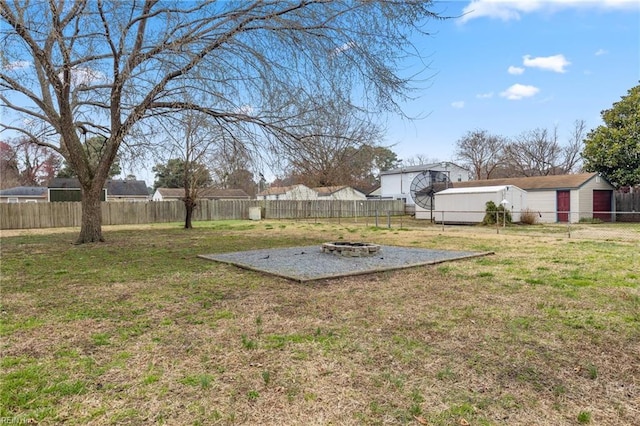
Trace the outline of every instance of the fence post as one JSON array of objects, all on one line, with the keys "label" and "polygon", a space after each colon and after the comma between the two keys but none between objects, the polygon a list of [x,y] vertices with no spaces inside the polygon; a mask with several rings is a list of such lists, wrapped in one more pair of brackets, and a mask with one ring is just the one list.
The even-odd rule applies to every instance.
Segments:
[{"label": "fence post", "polygon": [[389,209],[387,212],[387,226],[390,230],[391,226],[391,212]]},{"label": "fence post", "polygon": [[375,227],[377,228],[379,224],[378,223],[378,209],[376,209],[375,214]]}]

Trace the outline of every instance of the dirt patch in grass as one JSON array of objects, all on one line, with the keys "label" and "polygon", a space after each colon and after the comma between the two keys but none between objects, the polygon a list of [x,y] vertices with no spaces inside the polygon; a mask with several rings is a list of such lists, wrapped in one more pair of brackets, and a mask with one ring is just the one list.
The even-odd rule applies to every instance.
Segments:
[{"label": "dirt patch in grass", "polygon": [[[216,228],[215,224],[188,232],[175,228],[109,231],[107,244],[82,247],[59,244],[74,234],[2,237],[2,368],[0,416],[15,419],[36,419],[42,424],[413,424],[448,425],[473,424],[548,425],[589,423],[601,425],[633,424],[640,413],[640,277],[636,269],[638,241],[576,241],[549,236],[498,235],[470,230],[444,235],[436,229],[384,230],[334,224],[277,223],[252,229]],[[222,252],[297,245],[356,237],[383,244],[442,249],[496,251],[494,256],[407,270],[299,284],[226,265],[203,262],[194,256],[215,247]]]}]

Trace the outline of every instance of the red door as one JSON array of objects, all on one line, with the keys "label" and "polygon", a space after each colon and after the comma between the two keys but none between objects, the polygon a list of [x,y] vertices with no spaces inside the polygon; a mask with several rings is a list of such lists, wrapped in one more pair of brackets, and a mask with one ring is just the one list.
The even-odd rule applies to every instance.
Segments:
[{"label": "red door", "polygon": [[557,191],[557,222],[569,222],[570,200],[570,191],[563,190],[561,191]]},{"label": "red door", "polygon": [[611,222],[612,198],[612,190],[593,190],[593,217],[601,220],[605,222]]}]

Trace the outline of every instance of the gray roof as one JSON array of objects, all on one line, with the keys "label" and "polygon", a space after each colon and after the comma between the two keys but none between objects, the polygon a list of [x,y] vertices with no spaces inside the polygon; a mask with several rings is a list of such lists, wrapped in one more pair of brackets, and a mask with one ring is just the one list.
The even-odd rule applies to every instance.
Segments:
[{"label": "gray roof", "polygon": [[55,178],[50,181],[48,188],[81,188],[78,179],[74,178]]},{"label": "gray roof", "polygon": [[[148,196],[149,194],[145,181],[137,180],[107,180],[105,187],[109,196]],[[55,178],[49,183],[49,188],[68,188],[72,189],[76,188],[80,189],[80,184],[77,178]]]},{"label": "gray roof", "polygon": [[108,180],[106,185],[107,189],[107,193],[111,196],[148,196],[149,194],[147,186],[145,181],[135,180]]},{"label": "gray roof", "polygon": [[20,186],[1,190],[0,191],[0,196],[12,196],[19,197],[17,196],[30,197],[42,197],[46,196],[48,188],[44,187]]}]

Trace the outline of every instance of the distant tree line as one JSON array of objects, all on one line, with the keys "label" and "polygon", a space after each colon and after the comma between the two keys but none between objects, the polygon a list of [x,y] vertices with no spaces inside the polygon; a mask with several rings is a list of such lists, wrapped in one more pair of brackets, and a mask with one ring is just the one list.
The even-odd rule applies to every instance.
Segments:
[{"label": "distant tree line", "polygon": [[574,127],[566,143],[562,143],[559,136],[557,127],[551,130],[540,128],[524,132],[512,138],[492,134],[485,130],[480,129],[467,132],[464,136],[457,141],[455,154],[456,158],[472,172],[473,178],[478,180],[511,177],[521,177],[555,175],[565,174],[579,171],[581,167],[581,160],[580,153],[585,132],[585,123],[581,119],[575,122]]}]

